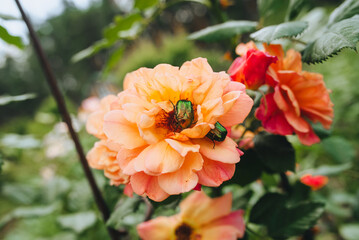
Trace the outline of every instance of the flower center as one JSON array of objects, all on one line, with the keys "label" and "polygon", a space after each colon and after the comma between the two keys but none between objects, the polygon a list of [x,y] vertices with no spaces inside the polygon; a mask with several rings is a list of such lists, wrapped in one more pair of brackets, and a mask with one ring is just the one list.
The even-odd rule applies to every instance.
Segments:
[{"label": "flower center", "polygon": [[192,227],[185,223],[180,224],[175,230],[175,232],[176,240],[190,240],[191,234],[192,236],[193,231]]},{"label": "flower center", "polygon": [[195,123],[195,119],[197,118],[196,110],[196,106],[193,106],[192,102],[187,100],[179,100],[175,106],[172,102],[173,108],[174,109],[170,112],[166,112],[165,110],[162,110],[157,114],[156,119],[156,127],[162,128],[166,128],[172,132],[179,132],[183,130],[184,129],[192,127]]}]

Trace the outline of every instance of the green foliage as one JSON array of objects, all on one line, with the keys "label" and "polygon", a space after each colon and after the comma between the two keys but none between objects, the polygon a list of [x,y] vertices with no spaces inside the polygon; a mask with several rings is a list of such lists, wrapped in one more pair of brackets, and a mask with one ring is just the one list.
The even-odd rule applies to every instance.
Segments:
[{"label": "green foliage", "polygon": [[283,172],[289,170],[294,172],[295,164],[295,154],[294,149],[291,144],[287,141],[286,137],[278,135],[274,135],[265,133],[262,133],[255,136],[254,142],[255,146],[255,150],[263,164],[265,165],[267,169],[273,172],[279,172],[277,173]]},{"label": "green foliage", "polygon": [[285,18],[287,9],[289,4],[289,0],[257,0],[258,14],[259,12],[260,20],[260,24],[263,26],[278,24],[283,22]]},{"label": "green foliage", "polygon": [[97,220],[96,214],[92,211],[87,211],[85,212],[80,212],[72,214],[62,215],[57,218],[57,220],[61,227],[66,229],[70,229],[77,233],[81,233],[95,224]]},{"label": "green foliage", "polygon": [[4,27],[0,25],[0,39],[1,39],[7,43],[15,46],[21,49],[25,48],[24,47],[24,44],[21,38],[21,37],[11,35]]},{"label": "green foliage", "polygon": [[160,0],[136,0],[135,3],[134,7],[140,10],[144,10],[148,8],[152,7],[160,2],[158,1]]},{"label": "green foliage", "polygon": [[221,24],[213,25],[211,26],[191,34],[187,37],[191,40],[200,40],[208,42],[212,42],[230,38],[237,35],[254,31],[256,29],[257,23],[252,21],[228,21],[226,22]]},{"label": "green foliage", "polygon": [[341,226],[339,230],[342,237],[346,240],[356,240],[359,235],[359,224],[345,224]]},{"label": "green foliage", "polygon": [[233,178],[228,182],[233,182],[239,184],[239,185],[244,186],[260,178],[261,175],[264,167],[262,162],[255,150],[251,149],[245,151],[243,156],[241,158],[240,162],[236,164],[236,171]]},{"label": "green foliage", "polygon": [[304,49],[303,54],[303,61],[307,63],[314,63],[321,62],[335,55],[343,49],[348,48],[352,49],[356,51],[356,45],[359,40],[359,17],[357,16],[351,17],[353,18],[343,20],[332,25],[328,29],[322,36],[312,42]]},{"label": "green foliage", "polygon": [[254,223],[265,225],[267,227],[269,235],[274,238],[285,238],[298,235],[313,226],[318,219],[322,214],[324,210],[324,204],[320,202],[301,202],[291,205],[287,205],[288,198],[284,195],[276,193],[266,193],[256,204],[251,211],[250,216],[250,221]]},{"label": "green foliage", "polygon": [[32,99],[36,97],[36,94],[32,93],[27,93],[29,94],[25,94],[14,96],[4,95],[0,96],[0,106],[8,104],[12,102],[23,101],[30,99]]},{"label": "green foliage", "polygon": [[269,43],[275,40],[280,38],[284,38],[295,37],[302,33],[308,26],[308,22],[299,21],[295,21],[297,22],[290,22],[279,24],[280,25],[269,26],[261,29],[256,32],[252,33],[250,36],[254,39],[258,41],[265,42]]},{"label": "green foliage", "polygon": [[[120,229],[121,227],[128,226],[132,226],[133,222],[132,223],[133,220],[138,223],[140,223],[143,218],[143,214],[136,215],[136,211],[140,205],[141,201],[140,197],[136,196],[135,196],[131,198],[125,197],[119,200],[118,205],[112,213],[106,224],[111,227],[115,229]],[[139,216],[139,219],[135,217]]]},{"label": "green foliage", "polygon": [[355,15],[358,14],[359,14],[359,1],[355,0],[346,0],[338,7],[332,12],[329,18],[328,25],[331,26],[331,25],[348,18],[350,18]]},{"label": "green foliage", "polygon": [[325,139],[322,143],[323,147],[328,154],[337,162],[340,163],[344,163],[351,162],[354,158],[356,153],[351,143],[346,140],[347,139],[341,137],[335,136],[336,137],[332,137]]}]

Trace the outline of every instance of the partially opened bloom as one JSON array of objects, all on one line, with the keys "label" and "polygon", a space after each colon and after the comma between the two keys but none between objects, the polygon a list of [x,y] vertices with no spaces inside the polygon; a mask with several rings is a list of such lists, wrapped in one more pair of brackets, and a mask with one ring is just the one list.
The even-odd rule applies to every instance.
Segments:
[{"label": "partially opened bloom", "polygon": [[[270,45],[264,44],[265,51],[261,53],[277,57],[278,61],[270,63],[264,75],[266,84],[270,86],[268,93],[261,99],[261,103],[255,114],[258,119],[262,121],[263,127],[268,131],[276,134],[285,135],[296,133],[300,141],[306,145],[310,145],[319,142],[320,140],[313,130],[308,120],[312,122],[320,122],[326,129],[330,128],[333,118],[333,105],[329,96],[329,92],[326,87],[321,74],[302,71],[301,57],[300,53],[291,49],[285,53],[280,45]],[[259,52],[253,42],[246,44],[240,44],[236,50],[238,54],[247,54],[253,51]],[[252,71],[256,72],[256,67],[250,66],[247,71]],[[262,77],[263,72],[259,71]]]},{"label": "partially opened bloom", "polygon": [[[253,104],[252,100],[245,92],[245,87],[242,83],[231,82],[229,76],[223,72],[215,73],[204,58],[198,58],[186,63],[180,68],[161,63],[153,69],[142,68],[127,75],[124,82],[124,91],[107,103],[105,107],[91,118],[89,122],[88,131],[103,140],[105,145],[112,144],[107,149],[116,153],[116,160],[122,174],[130,176],[129,180],[135,193],[142,195],[146,195],[153,200],[160,201],[172,194],[177,194],[191,190],[198,184],[209,186],[218,186],[233,176],[236,163],[241,159],[235,142],[226,136],[221,127],[229,127],[242,122],[249,112]],[[220,140],[207,137],[209,132],[213,129],[220,130]]]},{"label": "partially opened bloom", "polygon": [[142,223],[137,226],[138,233],[143,240],[195,240],[199,239],[206,240],[235,240],[244,236],[245,226],[243,218],[244,210],[239,210],[231,212],[232,198],[231,192],[221,197],[212,199],[205,195],[202,191],[193,193],[180,203],[180,213],[170,217],[164,217],[162,216],[146,222]]},{"label": "partially opened bloom", "polygon": [[328,182],[329,181],[328,177],[320,175],[314,176],[310,174],[304,174],[300,179],[301,182],[306,185],[310,187],[314,191],[318,190],[325,186]]},{"label": "partially opened bloom", "polygon": [[[276,56],[272,56],[262,51],[258,50],[251,41],[251,46],[245,45],[247,46],[238,45],[236,53],[243,56],[236,58],[233,62],[229,69],[228,68],[228,73],[231,77],[233,81],[241,82],[241,83],[245,84],[247,88],[252,90],[256,90],[265,83],[266,77],[266,73],[270,64],[274,63],[278,60]],[[255,48],[249,48],[252,46]]]}]

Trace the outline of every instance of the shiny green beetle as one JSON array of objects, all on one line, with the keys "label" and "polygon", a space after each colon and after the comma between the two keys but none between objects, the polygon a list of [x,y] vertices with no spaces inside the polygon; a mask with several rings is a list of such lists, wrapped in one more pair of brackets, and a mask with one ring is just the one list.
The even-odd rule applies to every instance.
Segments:
[{"label": "shiny green beetle", "polygon": [[180,100],[176,103],[175,110],[175,116],[177,124],[177,126],[181,128],[182,129],[189,128],[192,124],[194,120],[194,114],[193,107],[191,101],[185,100]]},{"label": "shiny green beetle", "polygon": [[218,122],[215,123],[215,128],[209,131],[206,136],[213,141],[217,141],[220,142],[224,141],[227,135],[227,131],[223,125],[222,125]]}]

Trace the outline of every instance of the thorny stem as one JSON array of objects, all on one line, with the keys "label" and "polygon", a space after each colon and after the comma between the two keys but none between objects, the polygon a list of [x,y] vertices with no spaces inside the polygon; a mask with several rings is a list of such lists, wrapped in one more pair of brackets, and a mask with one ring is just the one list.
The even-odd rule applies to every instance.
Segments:
[{"label": "thorny stem", "polygon": [[[89,167],[82,147],[77,134],[74,129],[72,123],[70,116],[65,103],[64,98],[60,91],[54,75],[47,58],[44,53],[37,36],[34,30],[30,21],[26,15],[19,1],[20,0],[15,0],[16,4],[29,31],[30,37],[34,48],[40,62],[48,84],[52,93],[52,94],[56,101],[64,122],[66,123],[71,137],[73,141],[86,177],[91,188],[93,196],[98,207],[105,222],[109,218],[110,214],[109,210],[101,193],[97,185],[93,175]],[[120,239],[118,232],[110,228],[107,228],[109,234],[112,240]]]}]

